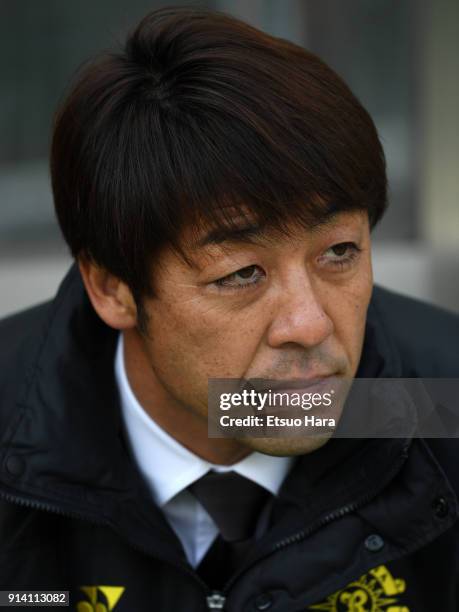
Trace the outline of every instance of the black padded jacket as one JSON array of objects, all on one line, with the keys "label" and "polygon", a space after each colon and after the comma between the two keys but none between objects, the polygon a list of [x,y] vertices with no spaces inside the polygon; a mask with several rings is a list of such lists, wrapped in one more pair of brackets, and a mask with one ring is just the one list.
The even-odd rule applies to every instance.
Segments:
[{"label": "black padded jacket", "polygon": [[[181,545],[159,509],[152,502],[125,443],[113,368],[117,334],[101,322],[90,305],[77,268],[73,265],[54,300],[0,321],[0,590],[69,590],[71,610],[79,612],[198,612],[212,609],[233,612],[300,612],[308,610],[363,612],[457,612],[459,608],[459,526],[458,519],[459,459],[458,440],[408,438],[352,440],[333,439],[314,453],[300,457],[283,485],[275,503],[271,527],[254,548],[245,565],[234,575],[222,591],[214,592],[188,564]],[[375,286],[368,314],[364,348],[358,377],[459,377],[459,317]]]}]

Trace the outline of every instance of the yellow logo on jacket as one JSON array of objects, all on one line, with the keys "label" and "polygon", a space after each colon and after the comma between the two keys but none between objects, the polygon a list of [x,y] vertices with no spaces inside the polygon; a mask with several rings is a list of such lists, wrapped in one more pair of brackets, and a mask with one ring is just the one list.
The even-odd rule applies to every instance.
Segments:
[{"label": "yellow logo on jacket", "polygon": [[309,610],[328,612],[409,612],[409,608],[399,604],[398,596],[406,590],[406,584],[404,580],[394,578],[386,566],[382,565],[373,569],[348,585],[344,588],[329,596],[326,601],[310,606]]},{"label": "yellow logo on jacket", "polygon": [[115,608],[125,589],[125,587],[104,586],[85,586],[79,588],[85,593],[89,600],[79,602],[76,608],[77,612],[110,612]]}]

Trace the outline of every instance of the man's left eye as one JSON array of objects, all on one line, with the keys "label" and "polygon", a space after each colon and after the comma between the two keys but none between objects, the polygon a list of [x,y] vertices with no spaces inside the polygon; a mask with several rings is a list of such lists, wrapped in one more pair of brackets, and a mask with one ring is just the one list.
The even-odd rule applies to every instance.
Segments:
[{"label": "man's left eye", "polygon": [[215,281],[214,284],[219,287],[231,289],[241,289],[255,285],[264,278],[265,274],[263,270],[258,265],[252,265],[246,267]]},{"label": "man's left eye", "polygon": [[361,250],[354,242],[341,242],[327,249],[319,259],[325,260],[325,263],[342,267],[356,259]]}]

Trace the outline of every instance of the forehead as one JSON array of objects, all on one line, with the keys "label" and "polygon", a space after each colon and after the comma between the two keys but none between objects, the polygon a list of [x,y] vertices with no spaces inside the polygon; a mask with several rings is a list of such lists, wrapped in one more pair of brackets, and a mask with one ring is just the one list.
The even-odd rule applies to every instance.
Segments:
[{"label": "forehead", "polygon": [[206,223],[188,229],[184,236],[182,243],[188,251],[192,253],[209,247],[222,246],[226,244],[239,245],[249,244],[267,245],[301,236],[324,234],[337,228],[360,224],[368,218],[366,212],[358,210],[338,212],[334,210],[330,210],[319,218],[306,224],[294,219],[285,220],[282,224],[272,224],[262,220],[261,221],[251,214],[241,215],[234,214],[230,222],[225,222],[218,225]]},{"label": "forehead", "polygon": [[297,215],[269,218],[263,217],[251,211],[233,207],[226,208],[221,215],[210,219],[204,219],[186,227],[182,234],[180,242],[187,251],[193,253],[207,247],[223,245],[227,243],[236,244],[261,244],[274,241],[300,233],[315,233],[323,231],[327,228],[350,219],[350,215],[345,215],[333,206],[328,206],[323,208],[314,215],[296,216]]},{"label": "forehead", "polygon": [[311,243],[315,240],[329,237],[335,241],[357,239],[349,236],[348,230],[362,231],[365,227],[369,228],[368,214],[366,210],[339,211],[333,211],[311,224],[300,223],[295,219],[286,220],[281,224],[269,224],[260,222],[256,217],[249,214],[233,217],[230,223],[210,224],[207,220],[201,223],[191,224],[180,233],[178,241],[164,248],[158,261],[162,263],[174,261],[181,267],[198,270],[224,256],[232,257],[249,249],[260,248],[271,250],[283,249],[302,244]]}]

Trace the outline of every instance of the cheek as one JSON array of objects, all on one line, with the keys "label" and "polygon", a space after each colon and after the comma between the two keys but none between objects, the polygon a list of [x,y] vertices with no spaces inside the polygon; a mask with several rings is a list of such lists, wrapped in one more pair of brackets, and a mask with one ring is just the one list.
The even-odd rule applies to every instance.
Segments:
[{"label": "cheek", "polygon": [[241,377],[250,364],[256,351],[263,333],[261,317],[254,317],[253,312],[230,311],[205,305],[197,299],[188,302],[164,304],[154,310],[150,317],[150,331],[152,356],[156,363],[161,363],[161,369],[180,366],[180,370],[206,377]]},{"label": "cheek", "polygon": [[372,290],[372,282],[371,265],[366,265],[362,271],[349,283],[329,290],[327,298],[327,312],[334,324],[335,336],[345,349],[352,363],[359,359],[364,337],[367,310]]}]

